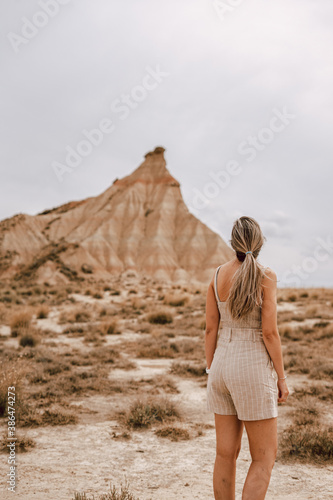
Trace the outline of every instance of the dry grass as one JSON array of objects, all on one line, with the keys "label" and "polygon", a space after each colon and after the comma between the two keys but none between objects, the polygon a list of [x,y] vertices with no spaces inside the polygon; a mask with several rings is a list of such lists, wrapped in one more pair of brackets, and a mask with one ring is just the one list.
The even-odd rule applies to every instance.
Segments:
[{"label": "dry grass", "polygon": [[206,374],[205,370],[206,366],[204,364],[198,365],[192,365],[188,363],[181,363],[173,362],[170,368],[170,373],[175,375],[189,377],[187,376],[194,377],[199,377],[206,376]]},{"label": "dry grass", "polygon": [[79,323],[86,322],[90,321],[91,317],[91,313],[90,312],[86,307],[79,306],[65,311],[61,314],[59,321],[60,324],[67,323]]},{"label": "dry grass", "polygon": [[174,307],[179,307],[183,306],[189,302],[189,297],[186,295],[174,294],[170,294],[169,292],[164,298],[164,303],[167,305]]},{"label": "dry grass", "polygon": [[315,397],[311,395],[303,395],[300,402],[293,394],[293,400],[296,401],[296,408],[292,410],[289,414],[292,419],[292,424],[284,430],[280,437],[279,452],[282,459],[312,462],[331,462],[333,459],[333,427],[322,423],[321,419],[323,415],[322,406],[319,405]]},{"label": "dry grass", "polygon": [[285,459],[292,459],[300,461],[315,462],[332,462],[333,456],[333,428],[319,425],[306,425],[299,427],[292,425],[283,432],[280,442],[281,456]]},{"label": "dry grass", "polygon": [[302,400],[308,396],[312,396],[317,399],[323,401],[333,401],[333,386],[324,384],[317,384],[315,385],[313,384],[302,389],[296,388],[293,395],[293,396],[299,400]]},{"label": "dry grass", "polygon": [[39,307],[36,313],[37,320],[38,319],[45,319],[48,317],[50,310],[50,309],[47,305],[43,305]]},{"label": "dry grass", "polygon": [[23,310],[15,313],[13,315],[10,320],[9,325],[11,329],[12,332],[15,331],[22,329],[26,329],[29,328],[32,318],[32,314],[30,310]]},{"label": "dry grass", "polygon": [[125,424],[127,428],[137,429],[140,428],[147,428],[157,423],[163,423],[181,418],[179,410],[177,408],[176,404],[165,397],[146,397],[142,399],[136,399],[131,405],[128,411],[119,413],[120,422]]},{"label": "dry grass", "polygon": [[188,440],[190,439],[190,435],[187,429],[181,427],[171,426],[165,426],[161,428],[156,430],[155,429],[155,434],[160,437],[162,437],[170,439],[171,441]]},{"label": "dry grass", "polygon": [[53,408],[48,408],[41,410],[32,409],[31,407],[26,407],[24,413],[22,412],[18,421],[21,427],[30,427],[53,426],[75,424],[78,422],[77,412],[72,410],[65,409],[60,406]]},{"label": "dry grass", "polygon": [[20,346],[25,347],[34,347],[39,343],[40,339],[38,335],[33,331],[35,330],[29,330],[22,334],[19,341]]},{"label": "dry grass", "polygon": [[[18,452],[27,452],[29,451],[36,446],[36,444],[35,440],[27,436],[16,436],[17,440],[16,439],[15,451]],[[0,441],[0,452],[3,453],[8,453],[9,449],[7,445],[8,445],[8,443],[7,434],[5,433],[2,437]]]},{"label": "dry grass", "polygon": [[0,417],[4,417],[8,415],[7,414],[8,388],[16,387],[14,391],[12,390],[9,392],[15,392],[15,407],[17,410],[17,407],[20,402],[21,391],[22,385],[22,380],[24,376],[24,371],[22,367],[17,363],[10,362],[3,359],[0,368]]},{"label": "dry grass", "polygon": [[149,323],[154,324],[158,324],[162,325],[169,324],[173,322],[173,317],[170,313],[163,311],[157,311],[159,312],[151,313],[148,317],[148,319]]},{"label": "dry grass", "polygon": [[121,334],[121,333],[118,321],[116,320],[112,320],[114,321],[109,321],[103,322],[100,324],[98,328],[100,332],[104,335]]},{"label": "dry grass", "polygon": [[114,485],[110,486],[110,492],[106,493],[107,494],[98,495],[98,497],[92,496],[85,493],[80,493],[76,492],[74,495],[73,500],[139,500],[138,498],[134,497],[134,495],[130,492],[128,483],[121,486],[119,491]]}]

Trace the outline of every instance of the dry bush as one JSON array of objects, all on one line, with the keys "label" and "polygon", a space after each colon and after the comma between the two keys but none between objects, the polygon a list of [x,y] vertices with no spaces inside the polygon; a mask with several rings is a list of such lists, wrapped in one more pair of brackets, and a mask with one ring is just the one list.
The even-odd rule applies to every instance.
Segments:
[{"label": "dry bush", "polygon": [[47,305],[43,305],[39,307],[36,314],[37,319],[44,319],[48,317],[50,310],[48,306]]},{"label": "dry bush", "polygon": [[333,401],[333,386],[331,385],[316,384],[316,385],[313,384],[302,389],[296,388],[293,395],[297,400],[301,400],[309,396],[316,398],[323,401]]},{"label": "dry bush", "polygon": [[97,331],[91,331],[89,330],[85,333],[83,341],[86,343],[92,343],[96,346],[100,346],[107,341],[105,339],[101,337],[101,333]]},{"label": "dry bush", "polygon": [[39,335],[38,335],[36,330],[30,328],[30,329],[24,332],[20,338],[19,344],[23,347],[34,347],[39,343],[40,339]]},{"label": "dry bush", "polygon": [[[167,393],[174,394],[179,394],[180,392],[172,377],[164,374],[154,375],[154,378],[144,380],[144,383],[150,386],[149,389],[149,393],[153,395],[157,395],[158,394],[162,395]],[[142,388],[142,381],[138,381],[139,388]]]},{"label": "dry bush", "polygon": [[90,321],[91,317],[91,313],[85,308],[81,306],[76,308],[69,311],[65,311],[61,314],[59,322],[60,324],[67,323],[76,323],[86,322]]},{"label": "dry bush", "polygon": [[149,397],[142,400],[140,399],[135,400],[131,405],[129,409],[125,414],[119,413],[120,420],[129,428],[137,429],[138,428],[147,428],[157,423],[162,423],[175,420],[176,418],[180,419],[180,413],[175,403],[164,397],[157,397],[153,398]]},{"label": "dry bush", "polygon": [[311,334],[314,332],[313,328],[306,326],[300,326],[296,328],[295,328],[291,326],[285,325],[280,327],[279,328],[279,332],[282,338],[294,341],[298,341],[302,340],[307,336],[305,335]]},{"label": "dry bush", "polygon": [[89,496],[85,493],[81,493],[77,492],[74,494],[73,500],[139,500],[138,498],[134,497],[134,495],[130,492],[128,483],[124,487],[122,484],[119,492],[114,485],[110,487],[110,492],[101,495],[100,494],[98,498],[94,496]]},{"label": "dry bush", "polygon": [[62,408],[61,406],[53,408],[47,408],[41,411],[28,406],[25,412],[21,414],[18,420],[21,427],[32,427],[66,425],[76,424],[78,422],[77,411],[70,410]]},{"label": "dry bush", "polygon": [[309,376],[311,379],[322,380],[332,380],[333,376],[333,362],[330,360],[328,360],[325,358],[321,359],[317,359],[319,360],[315,363],[314,363],[311,369]]},{"label": "dry bush", "polygon": [[147,339],[140,339],[140,341],[133,344],[136,353],[136,357],[141,358],[175,358],[176,349],[169,343],[169,341],[161,336],[159,339],[155,338]]},{"label": "dry bush", "polygon": [[98,328],[100,332],[104,335],[121,334],[121,333],[118,322],[116,320],[112,320],[114,321],[103,322],[100,324]]},{"label": "dry bush", "polygon": [[333,337],[333,325],[332,323],[324,322],[320,322],[322,323],[317,323],[313,326],[320,329],[317,336],[316,337],[317,340],[328,339],[332,339]]},{"label": "dry bush", "polygon": [[85,326],[78,326],[74,325],[76,326],[70,326],[64,329],[62,333],[65,334],[67,334],[72,337],[79,337],[84,335],[87,331],[87,327]]},{"label": "dry bush", "polygon": [[15,409],[20,402],[21,391],[23,375],[23,369],[15,363],[3,360],[0,366],[0,417],[5,417],[7,414],[8,387],[15,387],[15,391],[11,390],[10,392],[14,392],[16,396],[15,399]]},{"label": "dry bush", "polygon": [[160,437],[165,437],[171,440],[171,441],[188,440],[190,439],[190,435],[188,431],[185,428],[173,426],[165,426],[155,431],[155,434]]},{"label": "dry bush", "polygon": [[11,329],[12,332],[20,329],[24,329],[29,327],[32,319],[32,314],[30,310],[26,309],[14,313],[10,320],[9,325]]},{"label": "dry bush", "polygon": [[[36,444],[35,440],[27,436],[16,436],[16,444],[15,448],[16,452],[26,452],[30,450],[36,446]],[[9,449],[7,445],[8,445],[7,433],[5,433],[2,437],[0,441],[0,452],[4,453],[8,453]]]},{"label": "dry bush", "polygon": [[289,302],[296,302],[298,297],[297,296],[294,292],[293,294],[288,295],[287,300]]},{"label": "dry bush", "polygon": [[164,298],[164,303],[171,306],[175,307],[179,307],[183,306],[188,303],[189,299],[187,295],[173,294],[168,293]]},{"label": "dry bush", "polygon": [[148,317],[148,319],[149,323],[154,324],[159,324],[163,325],[165,324],[169,324],[173,322],[173,317],[170,313],[163,311],[157,311],[159,312],[151,313]]},{"label": "dry bush", "polygon": [[134,310],[138,310],[140,311],[146,309],[146,305],[145,301],[137,297],[135,297],[131,299],[131,305]]},{"label": "dry bush", "polygon": [[197,377],[206,376],[205,367],[204,365],[192,365],[188,363],[183,363],[173,362],[171,365],[170,369],[170,373],[175,375],[184,376],[192,376]]},{"label": "dry bush", "polygon": [[311,306],[306,307],[305,314],[306,318],[311,318],[309,319],[316,318],[321,318],[322,316],[322,314],[319,307],[311,305]]},{"label": "dry bush", "polygon": [[0,321],[1,323],[5,323],[7,321],[8,311],[8,306],[7,308],[4,304],[0,303]]},{"label": "dry bush", "polygon": [[37,401],[39,405],[49,407],[50,403],[56,403],[62,405],[66,399],[71,397],[74,395],[85,395],[92,392],[105,393],[110,393],[113,389],[113,382],[108,379],[108,371],[103,368],[99,368],[92,371],[86,371],[78,373],[70,373],[66,375],[62,373],[57,376],[52,376],[49,382],[45,384],[31,394],[30,401]]},{"label": "dry bush", "polygon": [[317,402],[315,400],[313,397],[304,397],[301,403],[298,404],[296,409],[291,413],[294,422],[297,426],[312,425],[318,423],[320,414]]},{"label": "dry bush", "polygon": [[333,427],[326,427],[318,424],[316,425],[306,425],[298,427],[294,425],[287,428],[282,434],[280,440],[280,452],[282,457],[286,459],[290,459],[313,462],[323,462],[332,461],[333,457]]}]

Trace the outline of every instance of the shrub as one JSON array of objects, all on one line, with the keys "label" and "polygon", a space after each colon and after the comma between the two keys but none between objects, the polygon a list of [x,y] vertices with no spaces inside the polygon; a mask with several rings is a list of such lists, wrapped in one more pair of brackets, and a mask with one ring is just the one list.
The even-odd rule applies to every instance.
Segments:
[{"label": "shrub", "polygon": [[333,386],[329,385],[325,385],[319,384],[321,385],[313,385],[300,389],[296,388],[294,392],[295,397],[299,400],[309,396],[312,396],[324,401],[333,401]]},{"label": "shrub", "polygon": [[188,301],[188,297],[184,295],[173,295],[167,294],[164,299],[164,303],[171,306],[176,307],[184,306]]},{"label": "shrub", "polygon": [[173,362],[170,368],[170,373],[173,374],[183,376],[201,376],[206,375],[205,368],[202,364],[202,366],[194,366],[187,363],[180,364],[180,363]]},{"label": "shrub", "polygon": [[32,317],[32,313],[30,311],[26,310],[22,310],[22,311],[15,313],[12,317],[10,321],[10,325],[9,325],[12,331],[17,330],[23,328],[29,328]]},{"label": "shrub", "polygon": [[110,485],[110,492],[106,494],[100,495],[98,499],[93,496],[88,497],[86,493],[81,493],[75,492],[73,500],[138,500],[131,494],[129,490],[129,486],[126,484],[124,487],[122,484],[119,492],[113,484],[112,488]]},{"label": "shrub", "polygon": [[333,427],[312,426],[296,427],[292,425],[283,432],[280,442],[281,453],[284,458],[303,459],[303,460],[320,462],[323,461],[330,461],[333,457]]},{"label": "shrub", "polygon": [[73,411],[65,411],[59,408],[54,410],[46,409],[42,416],[42,423],[45,425],[61,425],[76,424],[78,419],[77,414]]},{"label": "shrub", "polygon": [[301,426],[312,425],[318,422],[319,417],[319,413],[317,405],[313,402],[313,398],[306,398],[298,407],[295,411],[293,416],[294,418],[294,422],[297,426]]},{"label": "shrub", "polygon": [[15,365],[15,364],[3,361],[0,366],[0,417],[7,416],[7,405],[8,391],[8,387],[15,387],[16,400],[20,393],[22,373]]},{"label": "shrub", "polygon": [[[25,436],[21,437],[17,437],[16,443],[16,447],[15,448],[17,452],[27,452],[36,445],[35,441],[32,438]],[[8,443],[7,434],[5,434],[1,440],[0,443],[0,452],[6,453],[9,449],[7,445],[8,445]]]},{"label": "shrub", "polygon": [[160,324],[164,325],[165,324],[169,324],[173,322],[173,318],[172,315],[166,312],[161,312],[163,311],[159,312],[153,313],[148,316],[148,319],[149,323],[154,324]]},{"label": "shrub", "polygon": [[102,334],[105,335],[119,334],[121,333],[119,330],[117,321],[113,321],[109,322],[106,322],[101,324],[100,329]]},{"label": "shrub", "polygon": [[165,427],[155,430],[155,434],[160,437],[165,437],[173,441],[185,440],[189,440],[190,436],[189,432],[185,429],[180,427],[169,426],[165,426]]},{"label": "shrub", "polygon": [[149,398],[144,401],[137,400],[133,403],[125,416],[125,423],[130,428],[149,428],[153,423],[168,421],[181,416],[174,403],[165,398],[157,398],[155,399]]},{"label": "shrub", "polygon": [[23,347],[34,347],[37,345],[38,341],[38,340],[37,336],[33,334],[28,332],[29,333],[25,333],[20,339],[20,345]]},{"label": "shrub", "polygon": [[44,305],[40,307],[37,312],[37,319],[43,319],[47,318],[49,313],[49,309],[48,306]]}]

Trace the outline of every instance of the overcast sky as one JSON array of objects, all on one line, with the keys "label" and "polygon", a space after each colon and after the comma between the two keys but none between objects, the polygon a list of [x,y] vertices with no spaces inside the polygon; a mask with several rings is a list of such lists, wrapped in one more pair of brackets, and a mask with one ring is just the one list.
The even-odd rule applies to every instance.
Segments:
[{"label": "overcast sky", "polygon": [[[256,217],[267,239],[260,260],[276,271],[281,285],[314,286],[333,286],[332,162],[333,86],[333,0],[280,0],[274,3],[263,0],[171,0],[164,2],[153,0],[18,0],[1,4],[1,151],[0,220],[21,212],[32,215],[66,202],[100,194],[117,178],[129,174],[142,162],[144,154],[157,146],[165,146],[169,171],[180,181],[184,198],[192,213],[218,233],[228,242],[233,221],[242,214]],[[89,135],[98,126],[103,131]]]}]

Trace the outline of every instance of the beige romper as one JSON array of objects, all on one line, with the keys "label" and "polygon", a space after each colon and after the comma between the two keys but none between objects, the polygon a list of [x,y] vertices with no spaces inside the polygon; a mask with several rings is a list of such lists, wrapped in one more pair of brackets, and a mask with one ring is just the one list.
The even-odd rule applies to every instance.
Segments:
[{"label": "beige romper", "polygon": [[277,382],[277,376],[272,362],[263,340],[261,321],[261,308],[258,306],[244,318],[236,321],[232,318],[226,303],[219,300],[217,289],[217,277],[220,266],[216,269],[214,284],[215,293],[222,323],[222,328],[218,331],[217,343],[207,382],[207,410],[222,415],[237,415],[240,420],[249,421],[265,419],[277,417],[278,413],[277,399],[278,395]]}]

